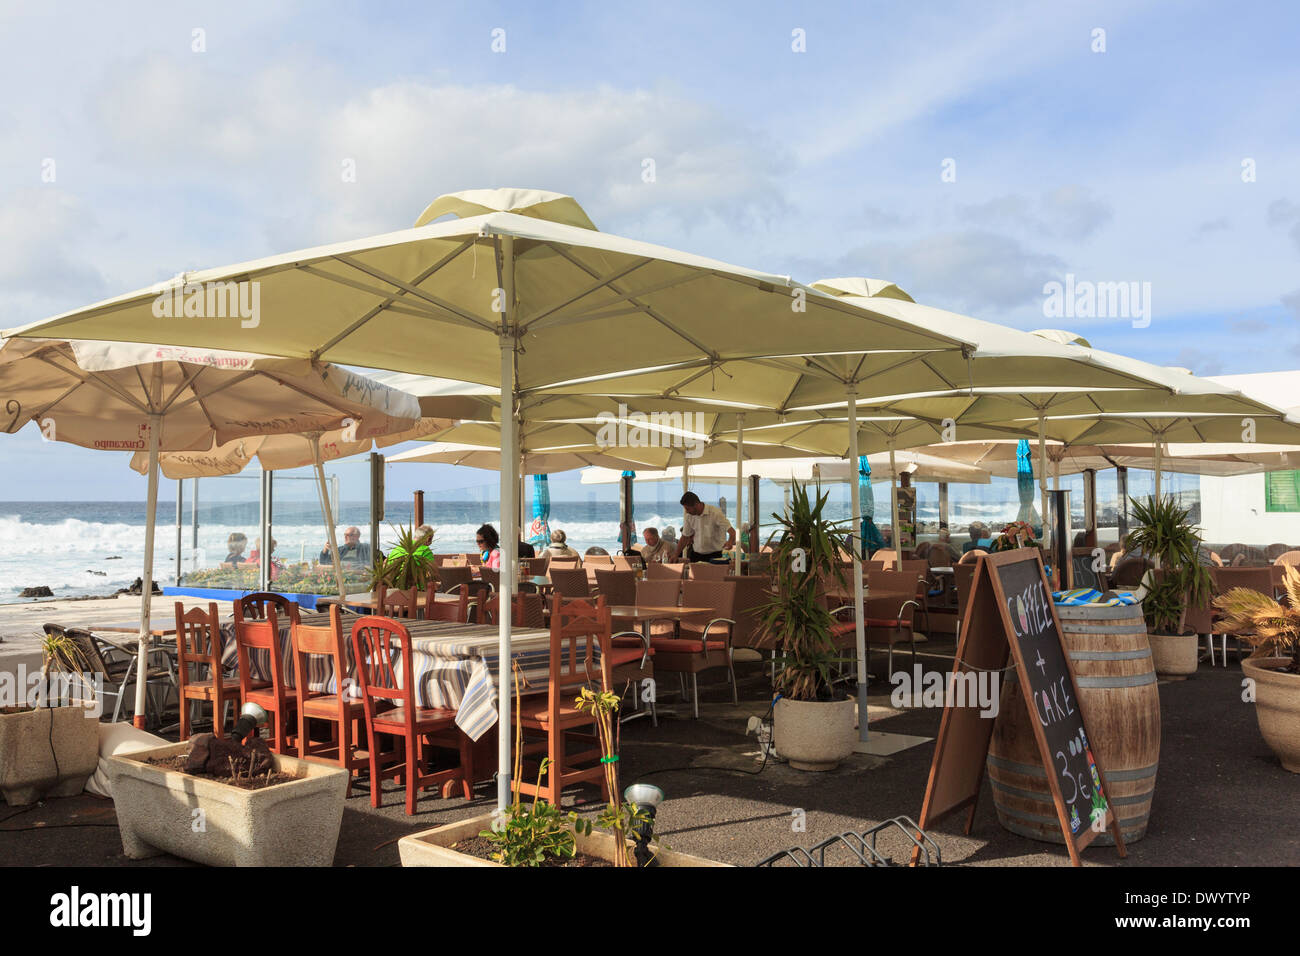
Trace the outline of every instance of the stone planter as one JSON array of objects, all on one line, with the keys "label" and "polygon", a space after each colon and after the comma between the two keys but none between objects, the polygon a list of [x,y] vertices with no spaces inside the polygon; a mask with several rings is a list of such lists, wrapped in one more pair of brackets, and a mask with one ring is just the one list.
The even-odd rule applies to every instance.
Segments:
[{"label": "stone planter", "polygon": [[146,764],[148,759],[188,753],[188,742],[107,759],[114,801],[125,854],[134,860],[166,853],[213,866],[332,866],[342,817],[348,773],[338,766],[276,755],[276,770],[303,775],[300,779],[254,791]]},{"label": "stone planter", "polygon": [[782,698],[775,703],[773,723],[773,745],[780,756],[796,769],[808,771],[832,771],[854,751],[858,735],[855,728],[856,702],[852,698],[838,701],[798,701]]},{"label": "stone planter", "polygon": [[1242,661],[1242,672],[1254,682],[1256,714],[1261,734],[1268,745],[1279,758],[1284,768],[1293,773],[1300,773],[1300,675],[1280,672],[1277,668],[1287,665],[1285,658],[1249,658]]},{"label": "stone planter", "polygon": [[12,714],[0,714],[0,791],[9,805],[30,805],[43,797],[69,797],[80,793],[96,767],[98,759],[98,720],[93,710],[79,706],[36,709]]},{"label": "stone planter", "polygon": [[1168,635],[1149,633],[1148,638],[1150,645],[1154,667],[1158,677],[1171,680],[1182,680],[1197,671],[1199,656],[1199,637],[1195,634]]},{"label": "stone planter", "polygon": [[[404,837],[398,843],[401,862],[404,867],[501,867],[501,864],[456,851],[451,845],[477,836],[482,831],[491,827],[493,815],[489,813]],[[616,845],[612,834],[594,830],[590,835],[576,834],[577,852],[612,862]],[[657,852],[658,865],[670,867],[726,867],[731,865],[661,848]]]}]

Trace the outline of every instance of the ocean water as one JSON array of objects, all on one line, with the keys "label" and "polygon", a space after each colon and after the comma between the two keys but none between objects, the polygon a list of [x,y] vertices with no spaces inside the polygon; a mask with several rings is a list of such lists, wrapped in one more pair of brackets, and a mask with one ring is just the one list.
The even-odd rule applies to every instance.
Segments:
[{"label": "ocean water", "polygon": [[[142,575],[147,508],[140,502],[0,502],[0,604],[17,602],[22,589],[46,584],[58,598],[110,595]],[[199,508],[198,555],[194,553],[188,504],[184,511],[181,548],[182,571],[215,566],[227,556],[226,542],[232,531],[246,534],[250,551],[260,532],[257,502],[204,503]],[[618,547],[618,506],[616,502],[582,501],[552,501],[550,527],[565,530],[570,545],[580,550],[599,545],[612,552]],[[475,530],[485,521],[499,528],[497,503],[425,500],[425,521],[436,529],[434,551],[464,552],[475,549]],[[292,501],[275,503],[273,530],[277,558],[286,562],[314,559],[326,545],[326,532],[316,503]],[[154,547],[155,579],[162,585],[173,584],[176,572],[175,502],[159,502]],[[412,502],[387,502],[385,519],[380,526],[381,549],[395,538],[392,526],[410,525]],[[362,529],[362,541],[368,541],[368,504],[344,501],[340,509],[339,530],[353,523]],[[649,504],[636,512],[637,527],[681,525],[681,513],[662,515]]]}]

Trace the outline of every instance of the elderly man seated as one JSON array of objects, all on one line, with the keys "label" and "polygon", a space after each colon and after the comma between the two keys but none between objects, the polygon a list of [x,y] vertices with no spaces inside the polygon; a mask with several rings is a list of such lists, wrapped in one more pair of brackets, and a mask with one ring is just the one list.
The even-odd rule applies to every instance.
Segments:
[{"label": "elderly man seated", "polygon": [[649,527],[643,531],[644,544],[637,548],[646,564],[653,562],[666,563],[671,561],[675,549],[659,535],[657,528]]},{"label": "elderly man seated", "polygon": [[[361,543],[361,532],[355,525],[347,528],[344,534],[344,542],[338,545],[340,564],[368,567],[371,563],[370,545]],[[318,560],[320,564],[332,564],[328,542],[320,554]]]}]

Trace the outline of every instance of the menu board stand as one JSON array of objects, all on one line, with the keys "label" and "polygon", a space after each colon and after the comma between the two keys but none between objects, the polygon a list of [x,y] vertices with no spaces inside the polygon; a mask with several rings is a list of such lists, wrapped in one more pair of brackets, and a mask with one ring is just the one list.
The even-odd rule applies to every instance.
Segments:
[{"label": "menu board stand", "polygon": [[[1009,656],[1016,671],[1052,797],[1072,864],[1081,865],[1079,852],[1109,828],[1121,857],[1128,855],[1118,823],[1105,795],[1109,790],[1103,770],[1095,761],[1073,671],[1038,549],[1032,547],[979,557],[952,673],[1004,670]],[[980,717],[979,706],[948,706],[944,709],[919,823],[923,830],[959,810],[967,809],[964,833],[970,834],[994,725],[994,717]]]}]

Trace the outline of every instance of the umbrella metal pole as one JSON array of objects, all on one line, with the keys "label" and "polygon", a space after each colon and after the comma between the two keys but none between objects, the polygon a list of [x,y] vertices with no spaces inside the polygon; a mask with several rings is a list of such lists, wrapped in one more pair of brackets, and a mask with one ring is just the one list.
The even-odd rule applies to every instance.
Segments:
[{"label": "umbrella metal pole", "polygon": [[740,576],[742,567],[742,546],[740,541],[742,520],[743,473],[744,451],[744,414],[740,413],[737,417],[737,446],[736,479],[735,521],[736,540],[734,554],[735,575]]},{"label": "umbrella metal pole", "polygon": [[901,530],[899,522],[898,491],[896,462],[895,455],[895,441],[892,437],[888,442],[891,477],[891,507],[892,541],[895,558],[895,570],[901,570],[902,551],[901,540]]},{"label": "umbrella metal pole", "polygon": [[1162,436],[1157,436],[1162,440],[1157,440],[1154,451],[1154,503],[1158,504],[1160,500],[1161,490],[1161,478],[1163,445]]},{"label": "umbrella metal pole", "polygon": [[[518,538],[513,500],[518,488],[519,446],[517,431],[515,365],[513,327],[516,323],[515,308],[513,237],[503,236],[498,247],[502,300],[500,350],[501,467],[500,480],[501,527],[498,614],[498,658],[499,662],[497,808],[499,814],[504,813],[511,798],[513,724],[511,690],[512,685],[511,650],[512,603],[510,596],[514,593],[514,567]],[[551,772],[558,773],[560,768],[552,768]]]},{"label": "umbrella metal pole", "polygon": [[[855,644],[857,655],[858,738],[861,743],[869,740],[867,654],[864,613],[865,593],[862,569],[862,550],[865,543],[861,535],[860,525],[862,504],[859,481],[850,481],[851,509],[853,520],[857,526],[853,529],[851,541],[855,618]],[[856,399],[856,388],[850,386],[847,392],[849,431],[849,460],[856,467],[859,449]]]},{"label": "umbrella metal pole", "polygon": [[[149,648],[151,639],[151,602],[153,586],[153,558],[159,471],[159,450],[162,415],[154,413],[149,415],[149,463],[147,493],[146,532],[141,590],[140,626],[138,639],[134,714],[133,725],[140,729],[145,729]],[[154,379],[160,383],[161,371],[158,367]]]},{"label": "umbrella metal pole", "polygon": [[1046,543],[1047,535],[1048,495],[1047,478],[1047,460],[1045,436],[1045,417],[1040,411],[1038,418],[1039,481],[1040,487],[1040,519],[1042,523],[1042,537]]},{"label": "umbrella metal pole", "polygon": [[183,479],[177,479],[175,508],[176,518],[175,524],[176,540],[175,567],[174,584],[180,586],[182,573],[182,559],[183,529],[182,525],[184,496],[183,489]]},{"label": "umbrella metal pole", "polygon": [[335,522],[330,503],[319,443],[319,434],[312,434],[308,436],[312,448],[314,468],[315,468],[322,515],[326,525],[329,548],[339,597],[341,602],[346,602],[346,588],[336,538]]},{"label": "umbrella metal pole", "polygon": [[192,481],[191,507],[191,547],[194,553],[194,566],[191,570],[198,570],[197,563],[198,535],[199,530],[198,509],[199,505],[198,480],[196,476]]}]

